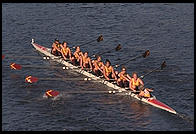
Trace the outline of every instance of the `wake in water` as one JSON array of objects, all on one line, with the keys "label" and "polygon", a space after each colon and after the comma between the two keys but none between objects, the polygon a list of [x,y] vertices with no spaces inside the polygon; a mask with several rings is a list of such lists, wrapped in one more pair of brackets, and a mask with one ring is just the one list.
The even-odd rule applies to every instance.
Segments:
[{"label": "wake in water", "polygon": [[63,90],[60,94],[54,97],[48,97],[45,92],[42,97],[44,98],[42,99],[50,99],[54,101],[62,99],[66,99],[71,97],[71,95],[66,93],[67,92],[63,92]]},{"label": "wake in water", "polygon": [[194,125],[194,119],[192,119],[186,115],[184,114],[177,113],[176,115],[189,123],[191,123],[191,125]]}]

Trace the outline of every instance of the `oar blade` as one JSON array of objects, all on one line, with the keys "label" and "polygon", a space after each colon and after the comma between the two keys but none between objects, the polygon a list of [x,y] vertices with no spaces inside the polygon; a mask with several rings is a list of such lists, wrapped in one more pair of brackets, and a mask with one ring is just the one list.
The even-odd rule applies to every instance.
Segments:
[{"label": "oar blade", "polygon": [[55,97],[59,95],[59,92],[51,89],[47,90],[45,94],[49,97]]},{"label": "oar blade", "polygon": [[11,63],[10,66],[11,69],[16,70],[21,70],[22,69],[21,65],[15,63]]},{"label": "oar blade", "polygon": [[145,52],[142,56],[145,58],[150,55],[150,51],[149,50],[145,51]]},{"label": "oar blade", "polygon": [[166,61],[162,61],[164,62],[161,64],[161,70],[166,67]]},{"label": "oar blade", "polygon": [[25,78],[25,82],[30,83],[34,83],[38,81],[38,78],[36,77],[28,76]]},{"label": "oar blade", "polygon": [[119,45],[118,43],[118,46],[114,49],[117,51],[118,51],[122,48],[120,43]]},{"label": "oar blade", "polygon": [[103,41],[103,35],[101,35],[97,38],[97,42]]}]

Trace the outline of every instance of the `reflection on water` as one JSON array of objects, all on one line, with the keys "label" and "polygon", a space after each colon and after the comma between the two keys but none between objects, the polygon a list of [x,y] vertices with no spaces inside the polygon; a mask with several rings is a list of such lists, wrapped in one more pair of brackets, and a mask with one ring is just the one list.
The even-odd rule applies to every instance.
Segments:
[{"label": "reflection on water", "polygon": [[136,102],[137,100],[135,101],[131,101],[130,105],[130,109],[134,112],[132,113],[137,113],[135,114],[130,118],[133,118],[134,119],[133,126],[137,126],[136,127],[140,126],[144,127],[148,126],[151,122],[151,118],[150,117],[152,113],[150,109],[151,106],[147,106],[147,105],[141,102]]}]

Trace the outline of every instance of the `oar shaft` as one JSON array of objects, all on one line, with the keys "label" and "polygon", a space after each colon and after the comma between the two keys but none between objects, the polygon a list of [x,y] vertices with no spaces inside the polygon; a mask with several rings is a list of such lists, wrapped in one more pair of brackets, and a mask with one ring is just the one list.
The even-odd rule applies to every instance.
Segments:
[{"label": "oar shaft", "polygon": [[166,62],[164,60],[162,64],[160,65],[162,66],[159,66],[151,71],[139,77],[142,78],[143,78],[148,75],[160,68],[161,68],[161,71],[165,66],[166,68]]},{"label": "oar shaft", "polygon": [[[64,94],[80,94],[84,93],[87,94],[91,94],[104,93],[109,93],[109,91],[77,91],[79,92],[75,91],[76,92],[72,91],[74,92],[61,92]],[[113,92],[114,91],[110,92],[113,93]]]},{"label": "oar shaft", "polygon": [[[53,80],[51,81],[56,80],[70,81],[108,81],[103,79],[98,79],[84,78],[66,78],[62,76],[64,78],[57,78],[59,77],[55,78],[37,78],[40,80]],[[110,79],[112,81],[115,79]]]},{"label": "oar shaft", "polygon": [[[91,43],[95,41],[94,39],[86,43],[84,43],[78,46],[80,46],[80,47]],[[99,42],[103,40],[103,36],[101,35],[97,38],[97,42]],[[76,46],[75,46],[71,48],[76,48]]]},{"label": "oar shaft", "polygon": [[98,54],[99,55],[103,55],[103,54],[111,52],[113,49],[109,50]]},{"label": "oar shaft", "polygon": [[139,55],[131,59],[127,60],[125,61],[127,62],[123,62],[125,63],[115,65],[116,69],[117,68],[130,62],[131,61],[132,61],[138,58],[143,57],[145,58],[150,55],[150,51],[148,50],[147,50],[141,55]]},{"label": "oar shaft", "polygon": [[26,65],[20,65],[24,68],[53,68],[62,69],[64,67],[60,67],[50,66],[46,66],[40,65],[40,66]]},{"label": "oar shaft", "polygon": [[140,57],[142,57],[142,55],[138,55],[140,56],[137,56],[129,60],[127,60],[127,61],[116,66],[116,68],[117,68],[128,63],[129,62],[134,60]]},{"label": "oar shaft", "polygon": [[31,58],[40,59],[42,57],[38,56],[18,56],[12,55],[8,55],[4,57],[13,58]]},{"label": "oar shaft", "polygon": [[96,40],[92,40],[86,43],[82,43],[84,44],[79,45],[80,47],[93,42]]},{"label": "oar shaft", "polygon": [[143,78],[148,75],[160,68],[161,67],[158,67],[149,72],[144,75],[141,76],[141,78]]}]

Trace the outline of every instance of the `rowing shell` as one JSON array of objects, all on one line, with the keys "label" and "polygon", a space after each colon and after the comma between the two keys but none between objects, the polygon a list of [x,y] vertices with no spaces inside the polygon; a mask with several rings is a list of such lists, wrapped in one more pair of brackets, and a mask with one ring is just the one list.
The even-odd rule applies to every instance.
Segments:
[{"label": "rowing shell", "polygon": [[119,91],[119,92],[123,92],[128,95],[141,101],[151,105],[155,107],[159,108],[174,114],[177,114],[177,112],[173,109],[167,105],[163,103],[156,99],[156,97],[154,96],[150,98],[139,98],[137,95],[130,91],[128,91],[124,88],[122,88],[116,85],[115,83],[109,82],[106,80],[102,78],[98,77],[87,71],[83,70],[80,68],[76,66],[75,66],[68,62],[64,60],[62,59],[64,58],[60,58],[57,56],[55,56],[51,54],[51,49],[40,45],[34,42],[34,39],[32,39],[32,43],[31,43],[36,50],[45,55],[49,57],[53,60],[64,65],[69,68],[73,70],[90,78],[97,81],[102,83],[110,87]]}]

